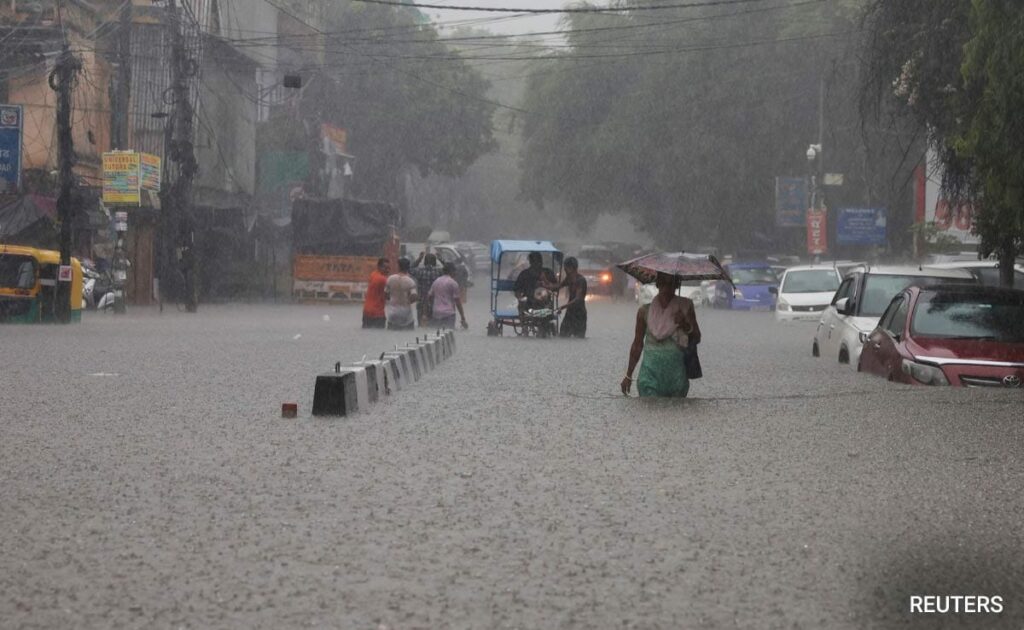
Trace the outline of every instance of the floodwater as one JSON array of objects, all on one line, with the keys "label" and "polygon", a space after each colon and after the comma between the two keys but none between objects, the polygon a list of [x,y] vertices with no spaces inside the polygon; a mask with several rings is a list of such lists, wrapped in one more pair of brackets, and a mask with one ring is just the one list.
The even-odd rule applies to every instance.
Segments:
[{"label": "floodwater", "polygon": [[[699,310],[705,375],[685,401],[641,400],[617,393],[632,335],[634,303],[590,302],[590,338],[582,341],[486,337],[487,295],[479,290],[469,300],[470,331],[459,333],[456,357],[368,411],[346,418],[310,418],[314,375],[412,340],[416,334],[361,330],[359,308],[282,305],[202,306],[198,314],[138,309],[123,317],[91,313],[76,327],[0,327],[0,619],[9,627],[643,628],[889,627],[936,621],[907,615],[910,594],[999,594],[1008,602],[999,623],[1024,618],[1022,540],[1024,468],[1020,464],[1024,419],[1020,392],[911,388],[888,383],[809,354],[813,324],[777,325],[769,314]],[[280,418],[283,402],[299,403],[299,419]]]}]

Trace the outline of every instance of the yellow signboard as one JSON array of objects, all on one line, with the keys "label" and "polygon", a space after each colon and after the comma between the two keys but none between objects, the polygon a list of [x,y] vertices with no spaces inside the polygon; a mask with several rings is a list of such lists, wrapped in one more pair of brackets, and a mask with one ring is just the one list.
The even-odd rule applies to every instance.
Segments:
[{"label": "yellow signboard", "polygon": [[103,171],[102,202],[106,204],[124,204],[139,205],[141,200],[140,191],[140,157],[138,153],[127,151],[105,152],[102,157]]}]

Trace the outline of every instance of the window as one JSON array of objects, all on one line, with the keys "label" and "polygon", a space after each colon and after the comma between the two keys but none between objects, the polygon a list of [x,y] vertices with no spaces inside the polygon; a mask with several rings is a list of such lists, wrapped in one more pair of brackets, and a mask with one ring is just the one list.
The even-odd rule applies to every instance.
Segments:
[{"label": "window", "polygon": [[848,298],[852,295],[852,288],[856,280],[856,277],[850,277],[843,280],[835,294],[831,303],[834,306],[839,299]]},{"label": "window", "polygon": [[893,300],[882,315],[879,321],[879,327],[892,332],[892,321],[897,310],[903,301],[903,297],[899,296]]},{"label": "window", "polygon": [[1006,343],[1024,343],[1024,299],[1014,292],[997,295],[969,294],[940,291],[931,291],[919,298],[912,324],[914,336],[998,341]]},{"label": "window", "polygon": [[833,292],[837,289],[840,283],[838,274],[832,270],[803,270],[801,271],[792,271],[786,274],[780,292],[785,293],[810,293]]},{"label": "window", "polygon": [[0,258],[0,286],[7,288],[22,289],[32,289],[35,285],[36,268],[34,259],[30,256],[7,254],[2,254]]},{"label": "window", "polygon": [[905,330],[909,311],[909,300],[905,297],[900,297],[898,301],[889,325],[885,329],[895,336],[902,336]]}]

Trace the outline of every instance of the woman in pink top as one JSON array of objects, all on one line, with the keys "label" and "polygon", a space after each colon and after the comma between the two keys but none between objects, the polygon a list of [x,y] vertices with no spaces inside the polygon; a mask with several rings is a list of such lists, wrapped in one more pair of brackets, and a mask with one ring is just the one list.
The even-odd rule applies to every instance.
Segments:
[{"label": "woman in pink top", "polygon": [[649,305],[641,306],[637,313],[635,335],[630,351],[626,374],[621,384],[622,392],[628,396],[633,380],[632,374],[642,355],[643,359],[637,381],[637,389],[640,396],[686,397],[689,385],[684,362],[683,349],[689,345],[699,343],[701,335],[696,319],[693,302],[687,298],[675,295],[680,283],[675,276],[659,273],[656,280],[658,293]]}]

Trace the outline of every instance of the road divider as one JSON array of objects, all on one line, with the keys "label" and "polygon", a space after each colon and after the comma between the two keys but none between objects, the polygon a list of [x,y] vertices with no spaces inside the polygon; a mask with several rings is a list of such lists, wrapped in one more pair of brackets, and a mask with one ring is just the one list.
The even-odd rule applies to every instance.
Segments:
[{"label": "road divider", "polygon": [[417,338],[402,348],[395,346],[394,350],[382,352],[377,360],[362,359],[348,366],[342,366],[341,362],[336,363],[333,372],[317,375],[315,383],[312,415],[317,416],[347,416],[359,410],[366,410],[379,401],[407,387],[438,367],[455,354],[455,336],[452,330],[439,330]]}]

